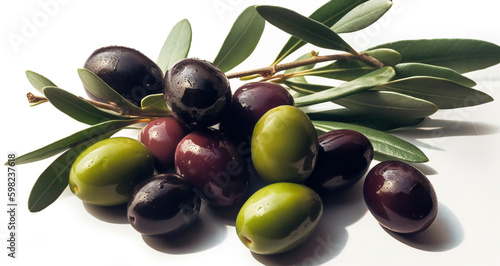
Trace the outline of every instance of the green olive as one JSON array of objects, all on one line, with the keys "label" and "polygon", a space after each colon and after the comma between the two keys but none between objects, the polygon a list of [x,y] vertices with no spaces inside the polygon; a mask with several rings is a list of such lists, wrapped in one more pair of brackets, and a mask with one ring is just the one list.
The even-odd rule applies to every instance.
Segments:
[{"label": "green olive", "polygon": [[103,206],[110,206],[123,204],[127,202],[130,197],[135,186],[141,181],[153,175],[154,170],[153,159],[148,149],[139,141],[131,138],[123,137],[116,137],[97,142],[86,149],[76,158],[70,170],[69,183],[70,191],[83,201],[91,204]]},{"label": "green olive", "polygon": [[255,192],[245,203],[240,210],[237,216],[236,223],[236,228],[237,234],[242,243],[254,253],[263,254],[275,254],[284,252],[292,249],[298,246],[302,243],[311,235],[319,221],[323,212],[323,205],[320,196],[313,190],[303,185],[294,183],[283,182],[268,185]]},{"label": "green olive", "polygon": [[307,115],[301,110],[296,107],[288,105],[283,105],[271,109],[264,114],[255,125],[252,137],[251,146],[252,159],[256,170],[260,177],[268,183],[283,182],[289,182],[300,183],[307,179],[313,170],[318,156],[318,138],[314,127]]}]

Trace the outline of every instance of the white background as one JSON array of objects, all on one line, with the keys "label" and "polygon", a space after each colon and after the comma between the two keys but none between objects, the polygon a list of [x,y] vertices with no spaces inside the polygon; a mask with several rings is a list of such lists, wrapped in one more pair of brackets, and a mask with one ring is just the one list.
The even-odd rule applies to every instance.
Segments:
[{"label": "white background", "polygon": [[[6,182],[0,184],[0,229],[0,265],[33,265],[38,262],[53,265],[189,265],[212,263],[222,265],[279,265],[298,264],[357,265],[499,265],[500,235],[499,192],[500,106],[498,101],[476,107],[438,112],[417,128],[406,129],[393,133],[419,146],[431,158],[429,163],[414,165],[425,173],[434,185],[440,203],[437,221],[426,231],[414,236],[401,236],[384,231],[366,209],[361,193],[362,181],[346,192],[325,201],[325,215],[315,234],[303,245],[292,252],[274,256],[254,255],[243,246],[236,237],[234,226],[235,210],[203,209],[198,223],[184,236],[172,241],[143,238],[128,225],[122,208],[98,208],[83,204],[67,190],[54,204],[39,213],[28,213],[27,200],[32,186],[38,176],[54,158],[17,167],[17,199],[19,204],[17,216],[17,260],[7,258],[7,201]],[[60,87],[81,96],[85,95],[76,71],[96,48],[109,45],[122,45],[136,48],[155,60],[171,27],[186,17],[191,23],[194,32],[190,56],[213,60],[233,22],[243,9],[253,4],[271,4],[285,6],[307,16],[326,1],[250,1],[236,0],[130,1],[70,1],[41,0],[37,1],[2,1],[0,9],[1,85],[2,130],[0,161],[5,161],[10,151],[20,155],[50,143],[86,127],[57,111],[49,103],[30,108],[24,94],[35,91],[25,77],[25,70],[32,70],[47,76]],[[500,19],[498,13],[500,5],[497,0],[456,1],[452,0],[402,1],[398,0],[381,21],[361,32],[342,36],[359,51],[389,41],[425,38],[475,38],[500,44]],[[268,24],[255,54],[235,70],[243,70],[269,65],[289,37]],[[477,87],[496,99],[500,99],[500,66],[466,74],[478,83]],[[23,43],[14,44],[10,41],[11,36],[23,37]],[[135,138],[136,130],[121,133]],[[302,53],[316,48],[306,45]],[[35,25],[27,32],[26,24]],[[7,180],[6,167],[1,171]],[[233,80],[233,89],[239,85]]]}]

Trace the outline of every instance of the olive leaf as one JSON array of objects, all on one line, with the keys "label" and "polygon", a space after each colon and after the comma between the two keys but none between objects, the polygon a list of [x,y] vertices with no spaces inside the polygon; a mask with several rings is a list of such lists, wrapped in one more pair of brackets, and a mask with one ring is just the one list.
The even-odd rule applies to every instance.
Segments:
[{"label": "olive leaf", "polygon": [[405,120],[395,121],[384,118],[371,115],[367,114],[360,113],[347,108],[336,108],[334,109],[325,110],[317,112],[307,112],[307,114],[311,120],[331,121],[348,123],[362,126],[367,127],[374,129],[383,131],[387,131],[410,126],[414,126],[422,122],[426,118],[416,118]]},{"label": "olive leaf", "polygon": [[278,28],[300,39],[316,46],[328,49],[344,51],[354,54],[359,54],[351,46],[342,39],[339,35],[323,24],[317,21],[302,15],[294,11],[282,7],[261,5],[255,7],[257,11],[264,19]]},{"label": "olive leaf", "polygon": [[403,40],[379,45],[371,49],[382,48],[388,48],[393,49],[402,54],[402,63],[414,62],[440,66],[450,68],[460,73],[464,73],[489,67],[500,63],[500,46],[486,41],[470,39],[421,39],[419,40]]},{"label": "olive leaf", "polygon": [[[330,1],[325,4],[313,12],[309,17],[310,18],[324,24],[328,27],[332,26],[346,14],[351,10],[360,4],[368,0],[345,0],[343,1]],[[287,42],[282,49],[274,61],[273,65],[277,64],[294,52],[306,44],[306,42],[296,37],[292,36]]]},{"label": "olive leaf", "polygon": [[365,28],[369,26],[375,22],[391,8],[392,4],[392,0],[371,0],[357,6],[340,19],[340,20],[331,27],[331,29],[338,33],[348,33],[360,30]]},{"label": "olive leaf", "polygon": [[392,49],[384,48],[380,48],[378,49],[368,50],[364,52],[380,61],[385,65],[390,66],[395,66],[401,62],[402,57],[400,53]]},{"label": "olive leaf", "polygon": [[439,109],[446,109],[459,108],[483,104],[494,100],[492,97],[485,93],[459,84],[445,79],[423,76],[425,77],[411,77],[402,79],[394,80],[376,87],[375,89],[380,90],[397,92],[401,93],[429,101],[435,104]]},{"label": "olive leaf", "polygon": [[43,93],[52,105],[62,112],[66,114],[76,120],[80,122],[85,123],[90,125],[94,125],[108,120],[118,120],[125,119],[127,118],[122,116],[116,115],[111,113],[97,108],[93,105],[77,96],[69,92],[59,88],[55,87],[48,86],[43,88]]},{"label": "olive leaf", "polygon": [[28,201],[28,208],[30,212],[39,212],[47,207],[57,200],[57,199],[66,188],[69,182],[69,173],[73,163],[80,153],[82,151],[91,145],[103,139],[108,138],[117,131],[112,131],[85,142],[66,151],[50,164],[42,173],[34,184],[30,193]]},{"label": "olive leaf", "polygon": [[302,106],[315,104],[329,101],[333,101],[359,92],[367,90],[373,87],[387,82],[392,79],[395,75],[394,68],[388,66],[376,70],[360,77],[352,81],[344,83],[336,87],[312,94],[295,99],[295,106]]},{"label": "olive leaf", "polygon": [[377,130],[357,125],[346,123],[327,121],[323,121],[313,120],[312,122],[318,133],[318,135],[332,130],[347,129],[357,131],[365,135],[371,142],[373,146],[375,154],[375,158],[380,159],[395,159],[410,162],[420,163],[429,161],[426,155],[416,146],[408,142],[393,135]]},{"label": "olive leaf", "polygon": [[56,85],[51,81],[47,78],[42,75],[37,73],[33,71],[28,70],[24,73],[26,74],[28,80],[36,90],[43,94],[43,88],[49,86],[56,87]]},{"label": "olive leaf", "polygon": [[434,113],[438,110],[437,106],[431,102],[407,95],[390,91],[365,91],[333,101],[335,103],[358,112],[377,116],[396,121],[406,120],[414,118],[419,118],[428,116]]},{"label": "olive leaf", "polygon": [[165,73],[170,66],[174,63],[182,59],[186,58],[189,52],[191,44],[192,38],[192,31],[190,23],[187,19],[183,19],[176,24],[171,30],[158,56],[157,63],[161,70]]},{"label": "olive leaf", "polygon": [[167,115],[169,114],[169,111],[166,105],[165,99],[163,94],[159,93],[161,94],[155,94],[149,95],[143,98],[141,102],[141,106],[143,111],[145,112],[149,112],[164,113]]},{"label": "olive leaf", "polygon": [[249,6],[239,16],[234,23],[223,44],[217,56],[213,61],[213,64],[218,67],[221,71],[226,72],[232,69],[249,57],[256,47],[264,30],[265,24],[265,20],[258,14],[253,6]]},{"label": "olive leaf", "polygon": [[[306,82],[308,81],[299,82],[301,81],[294,82],[296,81],[291,81],[285,80],[283,83],[292,90],[296,92],[301,93],[306,95],[311,94],[333,88],[334,87],[326,85],[318,84],[313,84]],[[303,97],[305,95],[303,95],[299,97]]]},{"label": "olive leaf", "polygon": [[446,79],[453,81],[464,86],[473,87],[477,84],[474,81],[449,68],[432,65],[420,63],[400,63],[395,66],[397,79],[399,79],[416,76],[429,76]]},{"label": "olive leaf", "polygon": [[99,77],[88,69],[80,68],[78,70],[78,74],[85,87],[93,94],[99,98],[104,100],[115,104],[122,108],[125,113],[130,110],[140,111],[140,108],[133,104],[118,93],[114,90]]},{"label": "olive leaf", "polygon": [[90,140],[106,133],[121,129],[127,126],[144,121],[143,119],[132,119],[128,120],[111,120],[100,123],[80,131],[33,151],[20,156],[16,158],[16,164],[24,164],[33,162],[48,158],[60,153],[67,149],[86,141]]}]

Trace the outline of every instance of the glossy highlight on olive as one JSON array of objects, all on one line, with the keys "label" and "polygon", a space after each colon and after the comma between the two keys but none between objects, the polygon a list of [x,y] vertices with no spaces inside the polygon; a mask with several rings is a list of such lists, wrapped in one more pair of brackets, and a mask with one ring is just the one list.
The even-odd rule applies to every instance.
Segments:
[{"label": "glossy highlight on olive", "polygon": [[366,177],[363,189],[364,199],[369,210],[376,219],[381,225],[389,230],[399,233],[417,233],[425,230],[431,225],[437,216],[438,208],[438,203],[435,191],[430,181],[424,174],[414,167],[406,163],[399,161],[384,161],[373,167],[368,173]]}]

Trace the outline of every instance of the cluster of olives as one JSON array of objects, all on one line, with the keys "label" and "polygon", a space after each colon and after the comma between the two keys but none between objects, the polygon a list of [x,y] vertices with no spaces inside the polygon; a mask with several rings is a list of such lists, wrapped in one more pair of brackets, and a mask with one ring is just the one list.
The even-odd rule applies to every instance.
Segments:
[{"label": "cluster of olives", "polygon": [[[127,204],[128,221],[139,233],[150,236],[166,236],[185,230],[197,219],[203,201],[215,206],[232,206],[243,203],[236,219],[236,232],[242,243],[254,252],[262,254],[275,254],[295,248],[308,238],[318,223],[323,213],[322,195],[339,191],[350,187],[366,175],[363,192],[367,207],[381,225],[395,232],[410,233],[426,230],[437,215],[437,199],[429,180],[414,167],[400,161],[388,161],[380,163],[368,171],[373,158],[373,146],[365,136],[353,130],[335,130],[319,136],[309,118],[301,109],[295,107],[292,95],[282,85],[266,82],[250,82],[237,89],[233,95],[226,75],[209,62],[193,58],[183,59],[171,66],[159,80],[157,74],[159,68],[150,60],[135,50],[114,46],[96,50],[84,66],[93,71],[118,92],[132,97],[132,102],[138,103],[142,97],[158,92],[157,87],[161,85],[166,104],[172,116],[154,119],[142,129],[137,139],[118,137],[103,140],[91,146],[76,159],[70,171],[70,189],[76,196],[89,203],[99,205],[112,205]],[[251,166],[267,185],[248,196]]]}]

